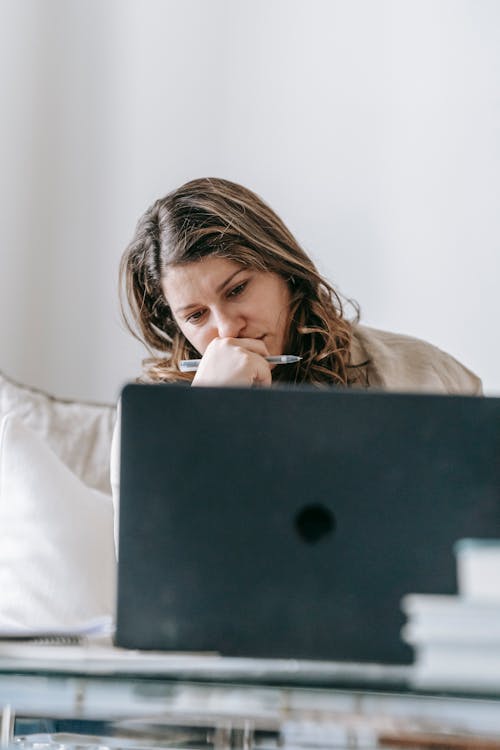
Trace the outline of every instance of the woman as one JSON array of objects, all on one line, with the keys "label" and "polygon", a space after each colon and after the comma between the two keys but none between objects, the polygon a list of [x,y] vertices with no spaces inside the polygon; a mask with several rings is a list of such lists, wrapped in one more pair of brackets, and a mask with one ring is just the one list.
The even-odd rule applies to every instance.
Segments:
[{"label": "woman", "polygon": [[[340,298],[318,270],[277,215],[254,192],[223,179],[206,178],[191,181],[153,204],[140,219],[135,235],[121,260],[121,280],[131,313],[123,315],[131,332],[148,347],[151,357],[144,362],[143,382],[189,381],[193,386],[212,385],[268,386],[280,382],[313,384],[317,386],[372,387],[391,390],[481,394],[481,380],[449,355],[421,340],[368,328],[346,319]],[[112,446],[111,476],[117,529],[119,468],[118,455],[118,419]],[[296,364],[272,365],[265,357],[289,353],[301,358]],[[201,359],[197,372],[185,373],[180,370],[181,360]]]},{"label": "woman", "polygon": [[[480,394],[481,381],[452,357],[420,340],[363,327],[346,319],[340,297],[318,271],[279,217],[253,192],[227,180],[208,178],[191,181],[154,203],[140,219],[134,238],[122,256],[121,277],[132,317],[124,316],[130,330],[146,345],[152,356],[144,362],[143,380],[151,382],[191,381],[193,385],[269,385],[280,382],[383,388],[393,390]],[[264,358],[285,353],[302,357],[297,364],[272,365]],[[197,373],[184,373],[179,369],[181,360],[201,358]]]}]

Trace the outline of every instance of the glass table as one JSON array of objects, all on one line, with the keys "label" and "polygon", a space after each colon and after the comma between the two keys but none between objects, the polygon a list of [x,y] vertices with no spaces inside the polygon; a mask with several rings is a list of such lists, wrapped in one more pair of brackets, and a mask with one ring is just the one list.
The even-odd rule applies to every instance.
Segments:
[{"label": "glass table", "polygon": [[412,666],[394,666],[226,658],[215,655],[189,654],[182,655],[125,651],[106,645],[37,645],[32,643],[0,645],[0,707],[2,711],[0,745],[32,750],[83,748],[125,748],[129,750],[161,747],[196,748],[355,748],[398,747],[500,750],[500,695],[484,693],[467,694],[457,690],[417,690],[412,684]]}]

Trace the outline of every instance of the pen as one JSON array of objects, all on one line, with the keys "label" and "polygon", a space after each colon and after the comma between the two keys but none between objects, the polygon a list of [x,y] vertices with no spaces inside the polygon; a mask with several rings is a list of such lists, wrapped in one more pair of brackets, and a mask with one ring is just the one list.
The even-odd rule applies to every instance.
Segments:
[{"label": "pen", "polygon": [[[302,357],[294,355],[278,355],[276,356],[269,356],[265,357],[266,361],[272,364],[292,364],[300,361]],[[179,367],[180,371],[185,372],[192,372],[197,370],[202,359],[192,359],[190,360],[180,360]]]}]

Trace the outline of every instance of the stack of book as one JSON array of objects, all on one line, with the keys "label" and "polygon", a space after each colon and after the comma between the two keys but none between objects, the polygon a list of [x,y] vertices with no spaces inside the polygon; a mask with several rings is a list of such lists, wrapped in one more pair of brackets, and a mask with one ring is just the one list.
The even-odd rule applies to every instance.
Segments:
[{"label": "stack of book", "polygon": [[414,648],[415,658],[413,681],[416,688],[450,689],[457,691],[500,692],[500,540],[461,540],[456,547],[457,563],[458,595],[437,595],[409,594],[402,600],[402,608],[408,619],[402,630],[402,638]]},{"label": "stack of book", "polygon": [[409,620],[402,630],[402,638],[415,649],[415,661],[414,680],[417,687],[455,688],[500,691],[500,602],[474,600],[459,596],[409,595],[403,599],[402,606]]}]

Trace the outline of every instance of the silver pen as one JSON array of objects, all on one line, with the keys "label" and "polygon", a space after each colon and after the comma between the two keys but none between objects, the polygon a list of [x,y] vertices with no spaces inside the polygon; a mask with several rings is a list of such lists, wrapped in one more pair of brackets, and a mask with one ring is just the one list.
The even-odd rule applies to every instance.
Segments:
[{"label": "silver pen", "polygon": [[[291,364],[296,363],[302,359],[302,357],[294,355],[278,355],[274,356],[269,356],[265,357],[266,361],[272,364]],[[201,359],[192,359],[188,360],[180,360],[179,367],[180,371],[185,372],[192,372],[197,370],[200,363],[201,363]]]}]

